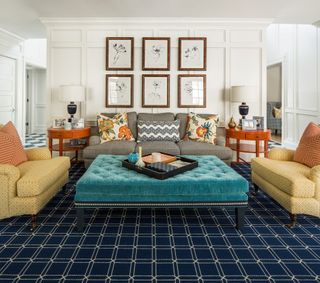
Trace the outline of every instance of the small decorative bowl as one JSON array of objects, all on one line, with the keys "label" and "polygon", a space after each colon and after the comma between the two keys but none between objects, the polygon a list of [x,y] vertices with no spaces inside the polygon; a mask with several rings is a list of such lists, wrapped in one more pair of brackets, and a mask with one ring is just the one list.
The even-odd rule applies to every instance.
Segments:
[{"label": "small decorative bowl", "polygon": [[135,152],[133,152],[128,155],[128,160],[130,163],[135,164],[138,160],[139,158],[139,154]]}]

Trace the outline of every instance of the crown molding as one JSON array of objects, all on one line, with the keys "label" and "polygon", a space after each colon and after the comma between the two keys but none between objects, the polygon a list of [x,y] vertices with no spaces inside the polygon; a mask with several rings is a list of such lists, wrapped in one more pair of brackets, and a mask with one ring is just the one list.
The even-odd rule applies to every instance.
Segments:
[{"label": "crown molding", "polygon": [[43,17],[39,19],[44,25],[49,26],[53,24],[85,24],[89,25],[100,24],[144,24],[148,23],[153,24],[217,24],[221,25],[240,24],[251,24],[262,25],[266,26],[272,24],[275,20],[272,18],[193,18],[171,17],[164,18],[162,17],[157,18],[143,17],[112,17],[102,18],[90,17],[70,18]]}]

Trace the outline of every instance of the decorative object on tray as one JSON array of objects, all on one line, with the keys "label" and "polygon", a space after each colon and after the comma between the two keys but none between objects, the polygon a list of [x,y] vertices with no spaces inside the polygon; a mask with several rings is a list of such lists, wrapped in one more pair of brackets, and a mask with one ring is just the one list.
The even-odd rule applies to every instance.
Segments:
[{"label": "decorative object on tray", "polygon": [[139,154],[137,152],[133,152],[128,155],[128,160],[131,164],[135,164],[139,159]]},{"label": "decorative object on tray", "polygon": [[79,120],[74,123],[73,128],[84,128],[84,118],[80,118]]},{"label": "decorative object on tray", "polygon": [[[151,155],[147,155],[142,158],[142,159],[146,164],[150,164],[158,162],[165,163],[169,163],[175,161],[177,159],[176,156],[166,154],[156,152],[158,153],[152,153]],[[161,155],[154,158],[154,154]]]},{"label": "decorative object on tray", "polygon": [[256,129],[259,130],[263,130],[264,128],[264,117],[262,116],[253,116],[253,118],[256,122]]},{"label": "decorative object on tray", "polygon": [[64,125],[67,120],[66,118],[60,118],[56,117],[58,118],[53,118],[52,123],[52,128],[64,128]]},{"label": "decorative object on tray", "polygon": [[128,126],[128,122],[127,113],[121,113],[117,114],[111,118],[106,116],[102,114],[97,114],[97,119],[101,143],[102,143],[115,140],[121,140],[134,141],[134,139],[131,131],[129,127]]},{"label": "decorative object on tray", "polygon": [[122,160],[122,166],[129,169],[149,176],[157,179],[162,180],[166,179],[193,169],[198,167],[198,162],[194,160],[185,157],[169,155],[161,153],[163,157],[165,155],[168,159],[171,158],[172,162],[163,162],[147,163],[145,164],[142,160],[146,158],[149,160],[152,160],[152,155],[144,156],[141,160],[145,166],[140,166],[137,164],[132,164],[127,160]]},{"label": "decorative object on tray", "polygon": [[163,108],[170,107],[170,75],[154,74],[156,75],[142,75],[142,107],[149,107],[156,108],[154,107]]},{"label": "decorative object on tray", "polygon": [[243,127],[242,126],[242,120],[245,119],[246,115],[248,115],[249,111],[249,106],[245,103],[248,102],[253,102],[256,100],[257,92],[257,88],[254,86],[246,86],[242,85],[240,86],[232,86],[231,88],[231,92],[230,101],[234,103],[240,102],[242,104],[240,105],[239,106],[239,112],[242,117],[240,120],[239,124],[239,128]]},{"label": "decorative object on tray", "polygon": [[138,140],[139,142],[144,141],[169,141],[178,142],[180,139],[179,129],[180,125],[180,120],[168,121],[149,121],[139,120],[138,123]]},{"label": "decorative object on tray", "polygon": [[183,140],[188,140],[208,143],[215,144],[216,134],[217,125],[219,120],[218,115],[214,115],[207,118],[203,118],[198,115],[194,113],[190,113],[188,116],[188,119],[186,131],[186,135]]},{"label": "decorative object on tray", "polygon": [[60,101],[66,102],[70,102],[69,103],[67,107],[67,110],[70,117],[67,121],[73,123],[74,115],[76,114],[77,110],[77,104],[74,103],[77,102],[81,102],[85,101],[85,89],[83,86],[79,85],[64,85],[60,86]]},{"label": "decorative object on tray", "polygon": [[179,47],[178,54],[179,58],[178,67],[179,70],[202,71],[206,71],[206,59],[207,43],[207,39],[204,37],[180,37],[179,40]]},{"label": "decorative object on tray", "polygon": [[72,128],[72,123],[71,122],[67,122],[67,120],[64,124],[64,129],[67,130],[71,130]]},{"label": "decorative object on tray", "polygon": [[206,75],[196,75],[178,75],[178,108],[206,108]]},{"label": "decorative object on tray", "polygon": [[228,125],[229,129],[233,129],[236,128],[237,125],[233,116],[232,116],[229,121]]},{"label": "decorative object on tray", "polygon": [[133,93],[134,91],[134,76],[129,74],[121,74],[117,75],[106,75],[106,108],[129,108],[133,107],[134,99]]},{"label": "decorative object on tray", "polygon": [[138,148],[139,154],[139,158],[135,165],[139,167],[145,167],[145,164],[142,158],[142,148],[140,145]]},{"label": "decorative object on tray", "polygon": [[155,71],[164,70],[170,70],[170,37],[144,37],[142,44],[142,70],[151,70]]},{"label": "decorative object on tray", "polygon": [[134,37],[106,37],[106,70],[134,70]]},{"label": "decorative object on tray", "polygon": [[251,119],[242,119],[242,129],[245,130],[257,130],[256,121],[257,120]]}]

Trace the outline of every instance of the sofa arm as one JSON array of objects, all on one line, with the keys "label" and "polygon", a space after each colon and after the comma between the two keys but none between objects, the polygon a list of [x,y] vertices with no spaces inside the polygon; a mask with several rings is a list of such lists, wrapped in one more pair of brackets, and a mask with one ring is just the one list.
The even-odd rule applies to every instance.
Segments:
[{"label": "sofa arm", "polygon": [[91,136],[89,139],[89,145],[97,145],[101,143],[100,138],[99,136]]},{"label": "sofa arm", "polygon": [[315,194],[315,198],[320,201],[320,165],[319,165],[312,167],[310,171],[310,175],[309,179],[315,183],[315,189],[316,187]]},{"label": "sofa arm", "polygon": [[295,151],[293,150],[288,149],[284,148],[274,148],[270,150],[269,154],[269,158],[274,160],[287,161],[293,161]]},{"label": "sofa arm", "polygon": [[51,154],[48,148],[44,147],[42,148],[34,148],[25,150],[26,153],[29,161],[46,160],[51,159]]},{"label": "sofa arm", "polygon": [[0,219],[2,219],[10,216],[10,208],[9,210],[10,199],[11,199],[16,196],[16,184],[18,180],[20,177],[20,172],[18,168],[12,165],[2,164],[0,164],[0,190],[1,194],[0,201]]}]

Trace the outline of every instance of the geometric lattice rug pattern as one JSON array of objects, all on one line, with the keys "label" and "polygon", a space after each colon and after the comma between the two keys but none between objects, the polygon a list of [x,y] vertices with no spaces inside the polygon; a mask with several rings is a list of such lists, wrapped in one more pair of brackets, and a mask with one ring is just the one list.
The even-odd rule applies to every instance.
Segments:
[{"label": "geometric lattice rug pattern", "polygon": [[[319,218],[299,215],[297,228],[288,229],[284,224],[289,222],[287,213],[273,201],[260,191],[256,196],[250,195],[249,207],[246,213],[246,224],[242,232],[234,228],[234,210],[204,208],[196,209],[98,209],[87,210],[85,215],[87,225],[83,233],[78,233],[75,228],[75,214],[73,202],[74,194],[74,184],[86,170],[80,165],[74,165],[70,171],[70,182],[65,193],[61,192],[42,210],[38,218],[38,228],[33,232],[29,232],[30,222],[29,216],[16,217],[0,221],[0,282],[153,282],[176,283],[201,282],[320,282],[320,223]],[[234,169],[250,180],[250,167],[246,165],[235,165]]]}]

